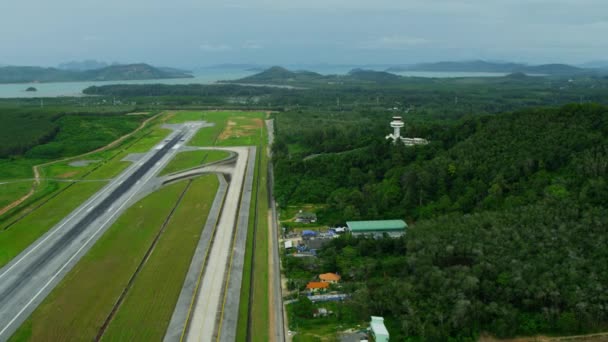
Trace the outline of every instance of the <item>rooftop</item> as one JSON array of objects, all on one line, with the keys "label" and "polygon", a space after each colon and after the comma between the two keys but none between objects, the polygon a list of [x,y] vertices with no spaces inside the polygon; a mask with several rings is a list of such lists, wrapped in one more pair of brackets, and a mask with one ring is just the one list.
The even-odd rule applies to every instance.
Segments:
[{"label": "rooftop", "polygon": [[348,221],[347,225],[351,231],[355,232],[368,231],[382,231],[403,230],[408,227],[404,220],[375,220],[373,221]]},{"label": "rooftop", "polygon": [[331,281],[339,281],[341,278],[341,276],[337,274],[333,273],[323,273],[325,274],[320,274],[319,277],[320,280]]},{"label": "rooftop", "polygon": [[388,330],[386,328],[384,324],[384,318],[382,317],[375,316],[371,316],[371,324],[370,324],[373,331],[376,335],[382,335],[389,336]]},{"label": "rooftop", "polygon": [[309,282],[306,287],[308,289],[324,289],[329,287],[329,283],[321,282]]}]

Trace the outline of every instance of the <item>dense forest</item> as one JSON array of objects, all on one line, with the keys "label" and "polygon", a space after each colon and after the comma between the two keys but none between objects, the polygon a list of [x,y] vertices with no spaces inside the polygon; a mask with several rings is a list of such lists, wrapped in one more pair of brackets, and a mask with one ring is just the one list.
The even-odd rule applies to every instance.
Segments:
[{"label": "dense forest", "polygon": [[80,113],[72,111],[66,112],[61,109],[46,108],[15,108],[8,107],[0,109],[0,119],[2,123],[0,127],[0,158],[5,158],[23,156],[36,159],[52,159],[84,153],[104,145],[136,128],[145,117],[139,116],[125,116],[122,111],[101,114],[97,113]]},{"label": "dense forest", "polygon": [[[363,123],[356,128],[345,125],[303,129],[298,139],[318,155],[291,154],[287,142],[293,134],[289,125],[282,125],[282,119],[277,119],[279,136],[274,147],[277,197],[280,204],[306,203],[327,203],[325,217],[329,223],[339,223],[350,219],[391,217],[405,217],[412,221],[449,213],[469,213],[482,210],[509,208],[535,202],[549,195],[577,198],[586,201],[597,195],[608,196],[605,180],[608,169],[608,116],[606,107],[572,105],[554,109],[529,109],[510,114],[469,118],[441,130],[433,128],[434,124],[414,123],[407,131],[431,139],[431,145],[412,148],[387,143],[377,125]],[[604,193],[594,195],[598,190]]]},{"label": "dense forest", "polygon": [[[346,237],[334,240],[320,252],[319,260],[310,264],[290,256],[284,262],[292,286],[301,286],[319,272],[340,272],[345,280],[345,289],[354,296],[345,305],[362,320],[373,314],[386,316],[393,339],[402,340],[406,338],[439,341],[451,338],[472,339],[484,331],[502,337],[539,334],[571,334],[604,330],[608,324],[608,252],[605,247],[608,242],[608,108],[600,105],[568,105],[560,108],[535,108],[497,115],[471,116],[443,123],[412,116],[405,129],[407,134],[416,134],[431,139],[430,145],[410,148],[386,142],[388,114],[361,113],[350,120],[338,114],[282,113],[276,116],[278,137],[274,146],[275,190],[280,206],[307,203],[326,204],[317,217],[326,224],[343,224],[345,220],[405,218],[411,225],[405,238],[400,239],[376,240]],[[294,132],[304,119],[310,122],[294,137]]]}]

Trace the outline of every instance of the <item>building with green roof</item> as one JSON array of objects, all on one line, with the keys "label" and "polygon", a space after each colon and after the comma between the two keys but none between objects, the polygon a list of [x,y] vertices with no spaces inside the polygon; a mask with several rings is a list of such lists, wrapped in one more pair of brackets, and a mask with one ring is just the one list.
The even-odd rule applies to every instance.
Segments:
[{"label": "building with green roof", "polygon": [[382,237],[385,233],[392,237],[398,237],[404,235],[408,225],[402,220],[375,220],[373,221],[348,221],[347,226],[350,232],[354,235],[370,235],[376,237]]}]

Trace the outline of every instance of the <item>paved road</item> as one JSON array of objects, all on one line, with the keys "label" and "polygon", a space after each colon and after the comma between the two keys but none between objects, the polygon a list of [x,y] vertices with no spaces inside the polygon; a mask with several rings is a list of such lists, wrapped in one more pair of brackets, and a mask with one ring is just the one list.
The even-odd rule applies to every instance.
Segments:
[{"label": "paved road", "polygon": [[[213,244],[209,253],[208,260],[198,292],[186,337],[188,341],[211,341],[216,339],[218,333],[217,329],[222,309],[221,299],[225,285],[226,274],[228,269],[229,258],[232,253],[232,239],[236,224],[237,215],[246,171],[249,149],[244,148],[230,148],[239,154],[238,155],[219,221],[217,226]],[[241,294],[228,294],[232,296]]]},{"label": "paved road", "polygon": [[45,234],[8,264],[0,270],[0,341],[6,341],[20,325],[91,247],[101,235],[129,205],[157,186],[152,178],[171,160],[180,147],[182,142],[189,140],[202,125],[188,124],[180,126],[166,139],[120,175]]},{"label": "paved road", "polygon": [[[282,294],[280,258],[279,253],[280,246],[278,238],[280,229],[277,218],[276,204],[273,193],[274,176],[272,163],[269,160],[268,171],[268,181],[271,215],[270,223],[271,227],[272,249],[269,256],[272,260],[271,264],[273,268],[271,273],[273,278],[269,279],[270,285],[270,291],[272,292],[273,306],[270,310],[274,310],[274,331],[272,331],[272,337],[274,341],[282,342],[285,341],[285,329],[284,310]],[[274,140],[274,120],[266,120],[269,142],[268,153],[271,161],[272,144]]]}]

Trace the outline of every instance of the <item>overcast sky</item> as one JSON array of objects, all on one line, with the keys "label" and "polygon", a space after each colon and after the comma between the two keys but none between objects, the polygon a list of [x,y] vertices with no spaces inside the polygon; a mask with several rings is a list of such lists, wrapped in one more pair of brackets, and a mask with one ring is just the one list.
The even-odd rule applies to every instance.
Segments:
[{"label": "overcast sky", "polygon": [[559,62],[576,63],[608,59],[608,8],[608,0],[227,0],[221,1],[189,0],[0,0],[0,64],[31,65],[55,65],[61,62],[86,59],[126,62],[146,62],[157,65],[192,67],[222,63],[297,64],[329,63],[334,64],[404,64],[428,61],[485,59],[535,63]]}]

